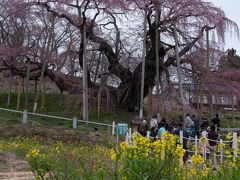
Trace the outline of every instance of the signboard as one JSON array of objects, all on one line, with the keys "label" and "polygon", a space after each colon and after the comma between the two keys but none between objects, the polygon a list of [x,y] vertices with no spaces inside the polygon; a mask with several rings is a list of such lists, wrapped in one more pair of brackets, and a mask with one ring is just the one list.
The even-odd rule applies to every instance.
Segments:
[{"label": "signboard", "polygon": [[125,136],[128,130],[128,125],[125,123],[118,123],[117,126],[117,131],[118,135],[120,135]]}]

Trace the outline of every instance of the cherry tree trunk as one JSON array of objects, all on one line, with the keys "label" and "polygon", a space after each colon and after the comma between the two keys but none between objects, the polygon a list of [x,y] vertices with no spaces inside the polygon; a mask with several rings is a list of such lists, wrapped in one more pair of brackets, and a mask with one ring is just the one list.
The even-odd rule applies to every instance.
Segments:
[{"label": "cherry tree trunk", "polygon": [[[142,63],[140,63],[135,70],[132,76],[125,84],[121,85],[118,89],[120,92],[118,96],[118,103],[121,108],[127,108],[128,111],[132,111],[133,112],[135,108],[139,109],[140,105],[141,89],[141,79],[142,67]],[[152,50],[148,52],[146,59],[147,59],[145,67],[144,88],[144,96],[145,98],[148,93],[149,89],[149,87],[153,87],[155,85],[156,69],[156,62],[154,50]],[[159,65],[159,72],[160,76],[163,71],[163,67],[161,63]],[[159,53],[160,57],[160,58],[164,56],[164,51],[162,48]]]}]

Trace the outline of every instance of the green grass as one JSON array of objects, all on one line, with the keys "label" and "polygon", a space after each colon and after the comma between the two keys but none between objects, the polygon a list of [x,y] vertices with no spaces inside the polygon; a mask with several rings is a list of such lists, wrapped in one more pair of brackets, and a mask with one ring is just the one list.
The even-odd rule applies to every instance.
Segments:
[{"label": "green grass", "polygon": [[[34,127],[42,128],[42,130],[50,128],[58,130],[66,130],[66,129],[73,130],[74,133],[82,132],[86,133],[90,132],[95,133],[99,133],[107,135],[111,134],[111,127],[104,126],[77,122],[77,129],[72,129],[72,121],[58,119],[33,115],[28,115],[28,127],[33,129],[32,131],[27,134],[31,136],[35,134]],[[66,95],[62,96],[61,94],[46,94],[45,106],[44,109],[38,108],[37,113],[62,117],[66,117],[72,120],[74,116],[81,120],[82,118],[80,114],[82,107],[65,107],[69,104],[69,106],[75,105],[74,102],[66,102],[68,98]],[[0,136],[2,135],[6,137],[17,136],[17,133],[10,131],[17,131],[20,135],[23,134],[25,137],[24,130],[25,128],[22,123],[22,113],[14,113],[0,110],[0,126],[5,127],[0,131]],[[105,112],[101,112],[100,117],[98,117],[97,112],[94,111],[93,107],[89,112],[89,121],[97,122],[101,123],[110,124],[114,121],[117,123],[120,122],[124,122],[129,124],[132,118],[133,114],[125,112],[113,112],[109,113]],[[16,109],[17,100],[17,94],[13,93],[12,94],[10,107],[6,107],[7,93],[0,93],[0,107],[12,109]],[[34,94],[30,92],[29,97],[29,111],[31,112],[33,106],[34,100]],[[21,94],[21,102],[19,110],[22,111],[24,108],[24,94]],[[39,99],[39,108],[41,104],[41,96]],[[21,130],[18,132],[18,126]],[[69,99],[74,99],[71,96]]]},{"label": "green grass", "polygon": [[[37,113],[41,113],[44,114],[70,118],[77,117],[78,119],[82,119],[82,104],[81,95],[66,95],[46,93],[45,96],[45,104],[44,108],[41,108],[41,96],[40,94],[38,105]],[[99,118],[95,108],[91,107],[89,110],[89,120],[91,121],[103,123],[110,124],[114,121],[117,123],[120,122],[124,122],[129,124],[133,118],[134,114],[122,111],[112,112],[101,112]],[[42,117],[29,115],[30,124],[32,120],[33,121],[46,126],[50,126],[58,128],[71,128],[72,123],[64,120]],[[231,113],[224,115],[220,114],[221,122],[222,127],[240,127],[240,113],[235,112],[233,118]],[[7,93],[0,93],[0,107],[13,109],[16,109],[17,103],[17,94],[12,92],[10,106],[6,107],[7,99]],[[1,111],[1,120],[8,120],[22,122],[22,115],[20,114],[5,112]],[[80,129],[85,130],[91,130],[96,127],[99,129],[104,129],[104,131],[108,131],[107,129],[100,126],[89,125],[87,126],[82,123],[78,123]],[[34,93],[29,93],[28,109],[31,112],[33,108],[34,98]],[[174,111],[168,114],[168,118],[169,120],[173,119],[177,120],[179,115],[181,115],[182,112]],[[20,107],[19,110],[23,111],[25,102],[25,94],[21,93]],[[209,113],[206,113],[205,115],[210,121]],[[163,115],[165,114],[161,113]]]},{"label": "green grass", "polygon": [[[41,95],[39,98],[37,113],[42,113],[44,114],[57,116],[70,118],[77,117],[78,119],[82,119],[82,104],[77,102],[74,97],[71,97],[67,95],[55,94],[46,94],[45,105],[46,106],[42,109],[40,108],[41,104]],[[113,112],[109,113],[105,112],[101,112],[100,117],[98,117],[97,112],[93,110],[96,108],[90,108],[89,111],[89,120],[98,122],[111,124],[113,121],[118,122],[124,122],[128,123],[130,122],[133,115],[133,114],[125,112]],[[16,109],[17,103],[17,95],[16,93],[12,93],[10,106],[8,107],[6,106],[7,98],[7,93],[0,93],[0,107],[4,108],[15,109]],[[31,112],[33,108],[34,100],[34,95],[33,93],[29,93],[28,109],[30,113]],[[41,118],[37,118],[35,119],[42,122],[47,121],[49,121],[45,123],[54,123],[56,120],[43,117]],[[22,93],[21,95],[20,106],[19,110],[23,110],[25,101],[24,98],[24,94]],[[64,124],[64,123],[58,120],[57,120],[60,124]],[[80,94],[79,96],[75,97],[79,98]]]},{"label": "green grass", "polygon": [[234,116],[234,118],[233,118],[229,116],[223,116],[221,119],[221,126],[227,128],[227,127],[234,128],[240,128],[240,119],[238,117],[240,116]]}]

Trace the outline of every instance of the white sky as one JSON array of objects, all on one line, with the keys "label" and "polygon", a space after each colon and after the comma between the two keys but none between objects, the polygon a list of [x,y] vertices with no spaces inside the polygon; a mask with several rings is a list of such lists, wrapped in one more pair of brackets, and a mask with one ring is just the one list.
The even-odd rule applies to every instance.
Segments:
[{"label": "white sky", "polygon": [[[237,23],[240,30],[240,0],[209,0],[207,1],[213,2],[214,5],[221,8],[225,13],[227,17]],[[235,35],[235,37],[230,35],[230,33],[227,33],[226,37],[225,46],[224,45],[225,50],[229,48],[233,48],[237,50],[237,54],[240,55],[240,39],[238,39]]]}]

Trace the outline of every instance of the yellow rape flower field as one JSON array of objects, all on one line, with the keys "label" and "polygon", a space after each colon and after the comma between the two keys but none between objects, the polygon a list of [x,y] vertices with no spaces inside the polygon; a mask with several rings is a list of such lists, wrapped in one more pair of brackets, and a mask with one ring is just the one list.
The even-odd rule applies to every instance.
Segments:
[{"label": "yellow rape flower field", "polygon": [[[231,149],[228,152],[228,156],[224,158],[224,163],[220,165],[220,162],[216,164],[212,163],[211,157],[206,160],[202,157],[201,152],[197,154],[192,155],[190,159],[184,163],[183,158],[185,151],[179,141],[179,137],[165,132],[159,140],[152,141],[134,132],[131,143],[125,142],[121,142],[117,148],[115,143],[111,145],[79,145],[68,143],[59,142],[49,143],[44,142],[33,139],[25,138],[0,141],[0,150],[6,152],[14,153],[26,159],[31,170],[37,179],[122,179],[139,180],[148,179],[178,179],[182,180],[203,179],[240,179],[240,161],[238,157],[233,158]],[[226,146],[221,145],[221,148]]]}]

